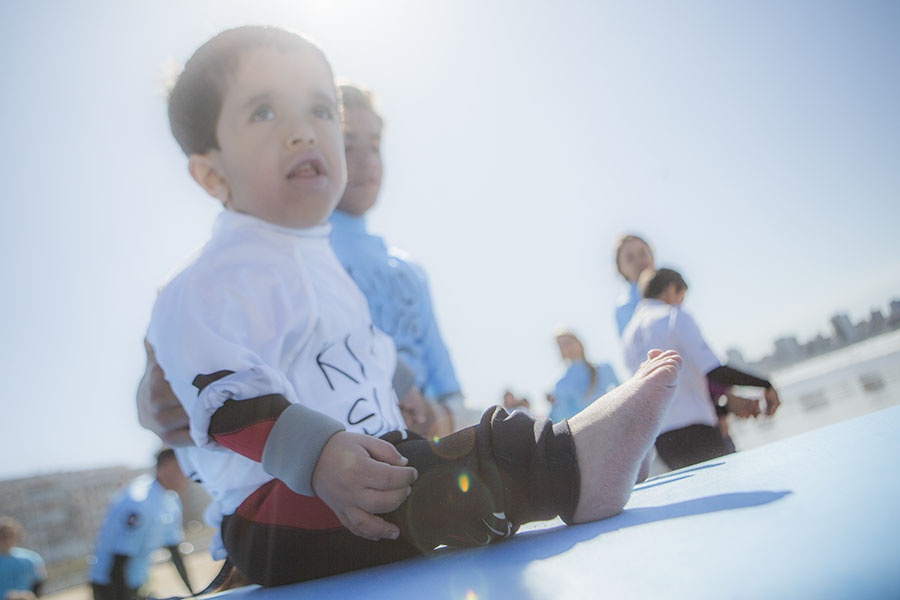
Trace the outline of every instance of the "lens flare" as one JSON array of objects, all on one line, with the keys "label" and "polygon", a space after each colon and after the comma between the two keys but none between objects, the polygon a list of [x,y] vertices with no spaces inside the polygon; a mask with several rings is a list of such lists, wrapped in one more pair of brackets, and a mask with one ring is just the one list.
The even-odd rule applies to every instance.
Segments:
[{"label": "lens flare", "polygon": [[458,482],[459,489],[464,493],[468,492],[470,486],[470,482],[469,477],[467,473],[463,473],[459,475]]},{"label": "lens flare", "polygon": [[468,590],[465,596],[465,600],[477,600],[478,596],[477,595],[472,589]]}]

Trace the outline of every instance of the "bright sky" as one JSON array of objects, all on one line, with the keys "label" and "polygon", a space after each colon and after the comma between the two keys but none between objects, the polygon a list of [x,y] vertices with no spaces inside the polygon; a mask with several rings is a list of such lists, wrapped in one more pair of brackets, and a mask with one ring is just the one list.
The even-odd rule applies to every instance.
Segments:
[{"label": "bright sky", "polygon": [[76,468],[147,463],[157,442],[136,423],[133,395],[144,361],[141,342],[157,286],[205,238],[218,207],[188,177],[185,160],[168,132],[162,84],[165,65],[185,61],[197,46],[223,28],[243,24],[273,24],[301,30],[320,42],[338,74],[374,88],[387,121],[384,150],[387,177],[370,228],[416,257],[429,272],[439,320],[465,390],[476,407],[492,405],[507,385],[536,402],[564,370],[551,336],[558,324],[581,333],[590,359],[612,361],[620,377],[625,375],[613,322],[613,305],[624,287],[612,264],[612,240],[622,232],[637,231],[652,241],[659,265],[679,268],[691,285],[686,304],[719,354],[736,345],[751,359],[766,353],[779,335],[813,336],[838,309],[858,318],[900,296],[900,8],[896,1],[657,1],[633,2],[486,0],[148,1],[0,2],[0,99],[2,227],[2,381],[5,388],[0,426],[0,478]]}]

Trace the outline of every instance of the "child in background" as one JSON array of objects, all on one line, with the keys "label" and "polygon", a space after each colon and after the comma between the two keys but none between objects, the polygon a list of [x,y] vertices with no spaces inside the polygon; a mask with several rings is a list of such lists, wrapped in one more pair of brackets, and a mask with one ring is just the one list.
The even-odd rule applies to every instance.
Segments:
[{"label": "child in background", "polygon": [[[644,238],[634,234],[625,234],[618,239],[615,246],[615,260],[617,269],[628,284],[628,289],[619,302],[615,311],[615,317],[620,338],[633,315],[641,297],[638,281],[643,271],[654,269],[654,257],[652,249]],[[753,400],[733,394],[731,388],[710,380],[708,384],[710,400],[717,415],[717,419],[723,443],[734,452],[734,444],[729,433],[728,414],[733,414],[739,418],[745,418],[753,414]]]},{"label": "child in background", "polygon": [[40,595],[42,587],[47,578],[47,571],[43,558],[36,552],[18,546],[24,536],[24,529],[18,521],[10,517],[0,515],[0,599],[11,600],[15,598],[31,600]]},{"label": "child in background", "polygon": [[583,345],[573,332],[565,330],[557,333],[556,339],[562,359],[569,365],[564,375],[555,385],[549,418],[554,422],[571,417],[581,411],[593,401],[618,385],[619,383],[611,366],[607,363],[594,364],[587,361]]},{"label": "child in background", "polygon": [[[344,111],[343,126],[348,175],[345,191],[329,221],[332,227],[331,242],[336,255],[351,277],[366,297],[374,324],[393,339],[401,363],[411,370],[412,386],[431,401],[426,406],[426,420],[410,428],[428,437],[447,435],[454,430],[477,422],[479,414],[466,408],[449,352],[439,332],[425,271],[403,251],[388,247],[382,238],[367,231],[366,215],[376,202],[381,186],[383,167],[381,152],[383,119],[376,109],[371,92],[353,84],[342,84],[340,88]],[[407,390],[397,389],[398,396],[403,399]]]},{"label": "child in background", "polygon": [[[671,269],[645,270],[640,279],[642,299],[622,336],[627,366],[634,371],[641,367],[641,353],[653,348],[674,349],[684,360],[684,369],[673,401],[666,414],[660,434],[654,445],[660,457],[672,470],[735,452],[734,446],[721,435],[713,405],[709,401],[709,381],[725,386],[739,385],[765,388],[766,415],[774,415],[780,403],[777,393],[769,382],[721,364],[708,347],[691,315],[681,308],[688,286],[679,273]],[[759,415],[759,403],[755,400],[755,412]]]},{"label": "child in background", "polygon": [[390,338],[373,325],[366,300],[336,258],[329,243],[327,219],[341,197],[346,179],[340,101],[329,64],[321,50],[303,37],[276,28],[242,27],[222,32],[200,47],[186,64],[169,97],[171,130],[188,158],[189,172],[199,185],[225,207],[201,253],[159,292],[146,338],[189,419],[194,446],[182,450],[213,499],[213,512],[221,516],[221,537],[233,565],[253,583],[279,585],[394,561],[442,546],[481,545],[508,537],[521,523],[560,516],[568,524],[609,517],[623,508],[676,386],[681,359],[673,352],[652,351],[634,377],[577,415],[558,424],[494,406],[478,423],[433,443],[405,430],[392,383],[397,355]]}]

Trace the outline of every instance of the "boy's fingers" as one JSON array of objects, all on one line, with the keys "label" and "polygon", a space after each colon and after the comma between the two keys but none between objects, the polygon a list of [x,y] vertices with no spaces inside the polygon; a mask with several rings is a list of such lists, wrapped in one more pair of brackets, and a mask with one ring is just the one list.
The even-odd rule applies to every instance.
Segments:
[{"label": "boy's fingers", "polygon": [[357,531],[350,530],[355,534],[370,540],[389,539],[396,539],[399,535],[399,528],[379,517],[368,513],[357,507],[348,507],[347,512],[347,516],[354,526]]},{"label": "boy's fingers", "polygon": [[371,457],[376,460],[390,465],[405,466],[408,461],[393,445],[386,441],[367,436],[360,442],[365,448]]},{"label": "boy's fingers", "polygon": [[366,482],[366,488],[383,491],[389,491],[408,488],[416,479],[418,475],[416,469],[409,467],[401,467],[375,462],[368,471]]},{"label": "boy's fingers", "polygon": [[349,531],[353,534],[360,537],[365,537],[362,533],[350,519],[344,514],[340,512],[335,512],[336,515],[343,526]]},{"label": "boy's fingers", "polygon": [[398,508],[407,498],[412,488],[407,487],[405,488],[385,491],[369,490],[365,490],[361,496],[359,504],[360,508],[375,514],[381,514],[390,512]]}]

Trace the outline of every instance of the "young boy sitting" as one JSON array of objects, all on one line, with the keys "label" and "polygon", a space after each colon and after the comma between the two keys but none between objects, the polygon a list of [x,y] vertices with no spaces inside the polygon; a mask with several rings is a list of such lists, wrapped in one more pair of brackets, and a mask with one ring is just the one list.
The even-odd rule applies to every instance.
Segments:
[{"label": "young boy sitting", "polygon": [[[776,391],[768,381],[721,364],[705,342],[693,318],[681,308],[688,286],[679,272],[663,268],[658,270],[648,269],[641,273],[639,281],[642,298],[622,335],[627,366],[635,372],[641,367],[641,354],[652,348],[664,348],[676,350],[684,361],[684,367],[674,399],[666,414],[660,434],[655,443],[658,454],[670,469],[675,469],[725,455],[734,451],[733,446],[724,439],[718,426],[715,408],[709,401],[708,379],[722,386],[737,385],[765,388],[766,414],[773,415],[780,403]],[[755,406],[741,416],[759,415],[758,400],[754,400]]]},{"label": "young boy sitting", "polygon": [[397,356],[391,340],[373,325],[365,299],[338,262],[329,244],[326,220],[340,198],[346,181],[340,102],[329,64],[321,51],[303,37],[274,28],[242,27],[219,33],[195,52],[170,93],[169,114],[172,132],[187,156],[190,175],[225,207],[201,253],[160,291],[146,337],[189,419],[194,446],[182,451],[214,500],[213,510],[221,516],[221,538],[234,565],[254,583],[278,585],[398,560],[443,545],[482,545],[510,535],[521,523],[560,516],[569,524],[609,517],[622,510],[674,390],[680,364],[677,353],[654,350],[634,377],[577,415],[556,425],[497,407],[486,411],[479,423],[433,443],[406,432],[391,383]]}]

